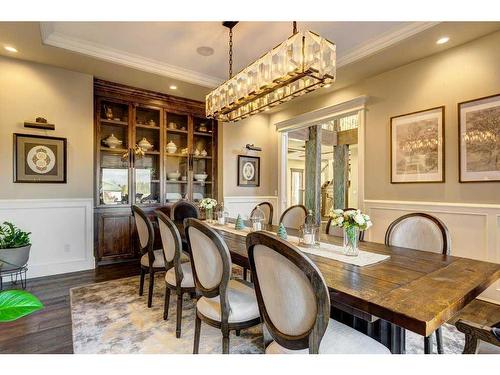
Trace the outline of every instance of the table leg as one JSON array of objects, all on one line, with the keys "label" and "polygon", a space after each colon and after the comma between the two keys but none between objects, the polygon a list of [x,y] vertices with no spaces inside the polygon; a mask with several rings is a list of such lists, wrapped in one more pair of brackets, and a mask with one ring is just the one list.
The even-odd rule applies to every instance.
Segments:
[{"label": "table leg", "polygon": [[433,352],[433,341],[432,334],[424,338],[424,353],[427,354],[432,354]]}]

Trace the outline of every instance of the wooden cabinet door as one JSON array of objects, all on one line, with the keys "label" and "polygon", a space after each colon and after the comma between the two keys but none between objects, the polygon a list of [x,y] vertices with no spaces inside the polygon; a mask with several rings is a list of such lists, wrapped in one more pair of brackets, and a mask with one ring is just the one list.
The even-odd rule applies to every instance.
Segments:
[{"label": "wooden cabinet door", "polygon": [[129,213],[98,213],[96,219],[98,226],[97,253],[98,261],[108,260],[120,258],[131,258],[135,256],[133,236],[132,238],[134,221],[133,216]]}]

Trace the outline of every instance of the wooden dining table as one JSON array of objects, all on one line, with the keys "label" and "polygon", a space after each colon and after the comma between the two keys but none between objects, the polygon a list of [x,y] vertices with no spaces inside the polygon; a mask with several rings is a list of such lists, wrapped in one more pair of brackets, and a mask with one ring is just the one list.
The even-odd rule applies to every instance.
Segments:
[{"label": "wooden dining table", "polygon": [[[373,334],[394,353],[405,353],[405,329],[423,336],[429,336],[438,328],[460,311],[500,277],[500,264],[447,255],[392,246],[374,242],[360,241],[359,246],[360,250],[387,255],[391,257],[378,263],[361,267],[335,260],[305,253],[317,266],[323,275],[330,292],[332,306],[363,320],[370,324],[378,320],[381,328],[377,334]],[[225,241],[230,251],[233,263],[245,268],[250,268],[246,246],[246,234],[229,232],[213,226]],[[342,245],[342,238],[321,234],[321,242]],[[262,229],[276,233],[278,226],[266,225]],[[185,236],[182,223],[177,223],[181,235]],[[288,234],[297,236],[299,231],[287,229]]]}]

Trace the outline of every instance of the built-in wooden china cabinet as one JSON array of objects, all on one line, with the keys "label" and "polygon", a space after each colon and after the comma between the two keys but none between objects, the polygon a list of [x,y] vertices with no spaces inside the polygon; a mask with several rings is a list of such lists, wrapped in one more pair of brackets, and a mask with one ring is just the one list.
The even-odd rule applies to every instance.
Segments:
[{"label": "built-in wooden china cabinet", "polygon": [[137,258],[137,239],[131,205],[136,204],[142,207],[153,217],[156,207],[171,204],[180,199],[187,199],[196,202],[206,197],[217,198],[217,122],[204,118],[205,110],[204,103],[96,79],[94,83],[95,133],[95,251],[97,262],[101,264],[114,261]]}]

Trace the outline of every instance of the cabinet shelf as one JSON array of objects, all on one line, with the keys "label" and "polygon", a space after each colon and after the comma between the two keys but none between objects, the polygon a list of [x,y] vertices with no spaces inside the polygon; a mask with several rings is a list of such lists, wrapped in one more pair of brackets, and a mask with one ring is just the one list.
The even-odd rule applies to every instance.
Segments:
[{"label": "cabinet shelf", "polygon": [[165,155],[168,157],[182,157],[187,158],[188,156],[187,154],[173,153],[166,153]]},{"label": "cabinet shelf", "polygon": [[194,135],[201,136],[212,137],[213,133],[205,132],[195,132],[197,131],[193,132]]},{"label": "cabinet shelf", "polygon": [[103,119],[101,118],[100,120],[101,124],[107,125],[111,125],[118,126],[128,127],[128,122],[123,121],[113,120]]},{"label": "cabinet shelf", "polygon": [[134,125],[138,128],[145,129],[155,130],[159,131],[160,129],[160,127],[156,125],[153,126],[149,125],[139,124]]},{"label": "cabinet shelf", "polygon": [[194,159],[212,159],[212,156],[208,156],[209,155],[205,156],[193,156]]},{"label": "cabinet shelf", "polygon": [[160,151],[147,151],[146,150],[145,155],[160,155]]},{"label": "cabinet shelf", "polygon": [[187,184],[188,181],[176,180],[168,180],[167,178],[166,183],[169,184]]},{"label": "cabinet shelf", "polygon": [[188,132],[187,130],[175,129],[171,129],[167,128],[167,134],[170,133],[176,133],[183,134],[187,134]]},{"label": "cabinet shelf", "polygon": [[103,146],[101,146],[100,149],[102,152],[115,153],[124,153],[128,152],[128,149],[120,148],[111,148]]}]

